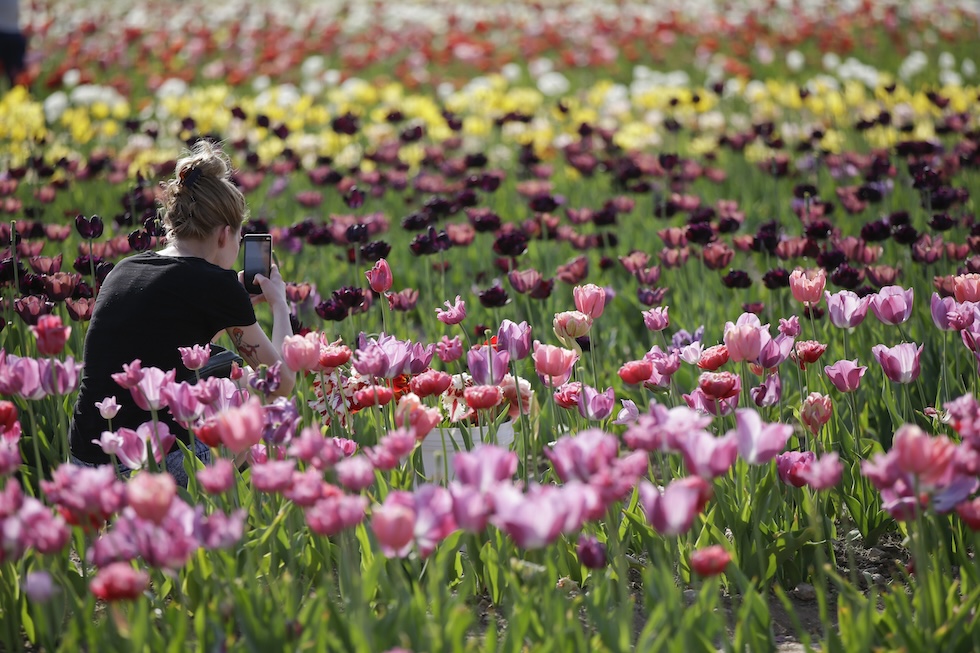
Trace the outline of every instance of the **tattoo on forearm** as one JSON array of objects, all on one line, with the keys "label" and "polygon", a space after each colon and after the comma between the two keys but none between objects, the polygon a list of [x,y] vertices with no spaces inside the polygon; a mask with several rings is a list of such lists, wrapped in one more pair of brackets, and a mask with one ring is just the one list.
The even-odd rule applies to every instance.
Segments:
[{"label": "tattoo on forearm", "polygon": [[244,331],[239,328],[232,328],[232,339],[238,351],[249,365],[254,368],[259,366],[258,354],[259,345],[255,344],[251,344],[244,342]]}]

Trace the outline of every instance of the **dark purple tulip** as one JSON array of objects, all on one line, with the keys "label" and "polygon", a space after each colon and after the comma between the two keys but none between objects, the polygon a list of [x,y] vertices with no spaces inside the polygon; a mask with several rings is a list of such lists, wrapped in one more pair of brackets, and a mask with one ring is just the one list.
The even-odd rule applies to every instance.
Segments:
[{"label": "dark purple tulip", "polygon": [[80,214],[75,217],[75,223],[76,229],[83,238],[90,239],[99,238],[103,233],[104,227],[103,222],[100,216],[94,215],[87,219]]},{"label": "dark purple tulip", "polygon": [[[281,380],[281,362],[278,362],[270,367],[260,366],[250,378],[248,382],[250,387],[259,392],[267,398],[279,388]],[[267,412],[271,406],[265,406],[266,418],[266,428],[268,428],[269,422],[269,417]]]},{"label": "dark purple tulip", "polygon": [[689,225],[686,229],[686,236],[689,242],[704,245],[712,241],[715,237],[714,230],[710,224],[702,222]]},{"label": "dark purple tulip", "polygon": [[510,301],[507,292],[499,283],[495,283],[491,288],[478,292],[479,299],[482,305],[487,308],[495,308],[504,306]]},{"label": "dark purple tulip", "polygon": [[426,229],[433,223],[433,218],[425,212],[413,212],[401,220],[401,227],[407,231],[421,231]]},{"label": "dark purple tulip", "polygon": [[376,262],[382,258],[387,257],[392,247],[385,241],[372,241],[367,243],[360,248],[360,256],[363,261],[368,262]]},{"label": "dark purple tulip", "polygon": [[369,236],[369,230],[367,225],[358,223],[348,226],[345,232],[345,237],[348,243],[355,243],[366,242]]},{"label": "dark purple tulip", "polygon": [[14,309],[18,316],[29,326],[36,326],[40,317],[51,313],[55,305],[53,302],[46,301],[43,297],[35,295],[30,295],[14,299]]},{"label": "dark purple tulip", "polygon": [[490,232],[494,232],[500,229],[501,225],[501,217],[488,208],[484,207],[467,209],[466,214],[475,231],[482,233]]},{"label": "dark purple tulip", "polygon": [[45,295],[43,276],[29,272],[20,277],[20,293],[26,295]]},{"label": "dark purple tulip", "polygon": [[317,246],[328,245],[333,243],[333,238],[328,227],[325,225],[316,225],[311,228],[306,236],[306,241],[308,245]]},{"label": "dark purple tulip", "polygon": [[61,272],[50,275],[45,275],[40,278],[44,289],[44,293],[49,300],[56,302],[62,301],[72,296],[78,283],[81,279],[80,275],[76,274]]},{"label": "dark purple tulip", "polygon": [[718,233],[734,233],[742,226],[738,219],[728,216],[719,220],[717,227]]},{"label": "dark purple tulip", "polygon": [[332,128],[336,133],[348,135],[353,135],[359,130],[359,121],[357,117],[348,111],[342,116],[333,119],[331,124]]},{"label": "dark purple tulip", "polygon": [[130,233],[128,238],[129,244],[132,250],[138,252],[142,252],[150,249],[152,243],[150,234],[144,230],[138,230]]},{"label": "dark purple tulip", "polygon": [[639,287],[637,290],[637,297],[641,304],[648,307],[658,305],[662,302],[665,295],[668,290],[666,287],[656,288]]},{"label": "dark purple tulip", "polygon": [[350,310],[362,304],[364,300],[364,288],[349,286],[344,286],[332,292],[332,297]]},{"label": "dark purple tulip", "polygon": [[73,269],[77,272],[83,275],[87,275],[91,273],[94,268],[95,267],[105,262],[101,256],[92,256],[84,254],[76,258],[73,264]]},{"label": "dark purple tulip", "polygon": [[789,288],[789,271],[782,268],[774,268],[762,275],[762,284],[770,290],[774,290],[777,288]]},{"label": "dark purple tulip", "polygon": [[423,211],[433,218],[441,218],[450,215],[454,210],[451,202],[443,197],[430,197],[423,205]]},{"label": "dark purple tulip", "polygon": [[752,285],[752,281],[748,274],[745,271],[732,269],[722,279],[722,284],[729,288],[747,288]]},{"label": "dark purple tulip", "polygon": [[830,281],[839,287],[850,290],[857,288],[863,281],[864,277],[863,272],[844,263],[832,272],[830,276]]},{"label": "dark purple tulip", "polygon": [[90,299],[94,298],[94,293],[91,287],[83,280],[81,280],[76,285],[71,299]]},{"label": "dark purple tulip", "polygon": [[399,136],[399,140],[405,143],[413,143],[418,141],[425,135],[425,130],[423,126],[418,123],[403,130]]},{"label": "dark purple tulip", "polygon": [[880,242],[886,240],[890,237],[891,233],[889,224],[882,220],[876,220],[863,225],[860,232],[861,238],[867,242]]},{"label": "dark purple tulip", "polygon": [[315,310],[318,316],[325,320],[332,321],[342,321],[348,316],[348,308],[344,303],[332,298],[315,305]]},{"label": "dark purple tulip", "polygon": [[366,194],[355,186],[350,189],[344,196],[344,201],[347,206],[352,209],[359,209],[364,203]]},{"label": "dark purple tulip", "polygon": [[805,199],[808,197],[813,198],[818,196],[818,190],[813,184],[796,184],[793,189],[793,196],[798,199]]},{"label": "dark purple tulip", "polygon": [[514,230],[500,235],[495,241],[493,247],[493,251],[499,255],[514,258],[522,254],[527,251],[528,236],[522,231]]},{"label": "dark purple tulip", "polygon": [[935,230],[941,232],[949,230],[955,226],[955,220],[946,213],[939,213],[933,215],[928,225]]},{"label": "dark purple tulip", "polygon": [[549,213],[554,211],[560,205],[556,198],[549,194],[545,193],[541,193],[530,199],[528,204],[532,211],[540,213]]},{"label": "dark purple tulip", "polygon": [[600,542],[595,536],[581,534],[579,538],[577,549],[577,555],[581,564],[587,568],[592,569],[599,569],[605,567],[607,562],[606,546]]},{"label": "dark purple tulip", "polygon": [[817,265],[829,271],[834,270],[846,261],[847,259],[846,255],[840,249],[831,249],[826,251],[820,252],[816,258]]},{"label": "dark purple tulip", "polygon": [[544,300],[549,298],[554,288],[555,281],[554,278],[541,279],[531,290],[528,294],[532,299]]},{"label": "dark purple tulip", "polygon": [[893,228],[902,225],[909,225],[911,222],[911,218],[908,211],[902,210],[891,212],[887,217],[886,222],[889,227]]},{"label": "dark purple tulip", "polygon": [[817,305],[806,305],[803,312],[803,316],[808,319],[812,319],[817,320],[822,319],[825,314],[825,309]]},{"label": "dark purple tulip", "polygon": [[913,245],[919,238],[919,233],[915,228],[910,225],[902,225],[892,229],[892,237],[895,242],[906,245]]},{"label": "dark purple tulip", "polygon": [[832,227],[830,221],[819,219],[811,222],[806,228],[804,232],[807,238],[818,240],[822,240],[827,238],[831,235]]}]

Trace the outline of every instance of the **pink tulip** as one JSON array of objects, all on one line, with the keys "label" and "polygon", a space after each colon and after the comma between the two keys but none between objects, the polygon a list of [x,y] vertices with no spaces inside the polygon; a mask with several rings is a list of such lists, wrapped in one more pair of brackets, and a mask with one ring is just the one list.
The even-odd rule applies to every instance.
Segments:
[{"label": "pink tulip", "polygon": [[162,464],[164,457],[169,454],[173,448],[176,441],[176,435],[171,432],[168,425],[163,422],[159,422],[147,421],[140,425],[136,430],[137,435],[146,443],[149,445],[149,450],[158,464]]},{"label": "pink tulip", "polygon": [[196,477],[203,490],[209,494],[220,494],[230,489],[235,484],[235,469],[232,461],[224,458],[217,458],[212,465],[197,470]]},{"label": "pink tulip", "polygon": [[747,361],[753,361],[758,358],[763,344],[763,327],[750,324],[734,325],[730,328],[726,328],[724,335],[724,343],[727,348],[730,360],[734,362]]},{"label": "pink tulip", "polygon": [[953,472],[953,461],[957,446],[946,436],[931,436],[915,425],[907,424],[899,428],[894,437],[892,450],[888,453],[894,452],[896,464],[901,471],[916,476],[924,487],[929,487],[941,485],[948,481]]},{"label": "pink tulip", "polygon": [[103,601],[112,602],[120,600],[135,600],[149,587],[149,577],[145,572],[134,569],[129,562],[114,562],[99,571],[91,582],[90,587],[92,594]]},{"label": "pink tulip", "polygon": [[625,384],[636,385],[646,382],[650,378],[653,373],[653,362],[645,358],[637,361],[629,361],[623,364],[619,369],[618,374]]},{"label": "pink tulip", "polygon": [[416,516],[414,508],[414,501],[410,493],[396,490],[389,493],[383,505],[376,506],[372,511],[371,528],[379,543],[382,553],[388,557],[405,557],[410,551],[414,535]]},{"label": "pink tulip", "polygon": [[972,273],[955,276],[953,279],[953,290],[954,296],[957,302],[963,302],[967,301],[974,302],[980,302],[980,274]]},{"label": "pink tulip", "polygon": [[578,311],[564,311],[556,314],[553,321],[553,329],[555,334],[564,345],[571,347],[575,346],[574,342],[578,338],[588,334],[592,325],[592,319],[588,314]]},{"label": "pink tulip", "polygon": [[454,336],[451,340],[446,336],[442,336],[440,342],[436,344],[435,352],[440,359],[445,363],[449,363],[458,359],[462,356],[463,352],[462,342],[459,336]]},{"label": "pink tulip", "polygon": [[911,315],[913,304],[914,288],[905,289],[895,285],[882,287],[875,295],[871,296],[870,306],[874,314],[884,325],[898,325],[907,321]]},{"label": "pink tulip", "polygon": [[546,385],[558,386],[566,382],[570,375],[573,366],[578,358],[578,352],[551,345],[545,345],[535,341],[532,356],[535,365],[535,369]]},{"label": "pink tulip", "polygon": [[374,466],[366,456],[360,455],[347,458],[337,463],[336,468],[337,478],[340,484],[349,490],[356,492],[360,491],[373,485],[375,481]]},{"label": "pink tulip", "polygon": [[133,429],[121,428],[114,432],[104,430],[99,440],[92,440],[95,444],[99,445],[103,452],[109,455],[114,455],[128,468],[132,470],[139,470],[145,465],[147,458],[147,451],[146,442]]},{"label": "pink tulip", "polygon": [[642,312],[644,323],[647,329],[653,332],[663,331],[670,324],[668,313],[669,307],[666,306],[662,307],[658,307]]},{"label": "pink tulip", "polygon": [[454,481],[449,484],[449,491],[453,501],[453,517],[459,527],[466,531],[476,533],[482,532],[486,527],[491,513],[491,509],[486,495],[473,486],[460,484]]},{"label": "pink tulip", "polygon": [[750,464],[765,464],[774,458],[785,446],[793,431],[793,427],[787,424],[777,423],[764,424],[758,413],[753,409],[740,409],[735,411],[736,429],[728,433],[734,433],[738,444],[739,454]]},{"label": "pink tulip", "polygon": [[830,397],[812,391],[803,402],[800,413],[800,418],[804,425],[815,435],[819,432],[820,428],[829,421],[833,414],[833,409]]},{"label": "pink tulip", "polygon": [[206,365],[210,358],[210,344],[207,344],[203,347],[195,343],[192,347],[178,347],[182,362],[187,369],[192,371],[200,369]]},{"label": "pink tulip", "polygon": [[732,413],[738,404],[738,399],[737,395],[724,399],[716,399],[708,395],[699,387],[694,389],[691,393],[682,395],[682,397],[690,408],[702,413],[717,416],[726,416]]},{"label": "pink tulip", "polygon": [[471,451],[460,451],[453,455],[453,466],[457,479],[461,484],[474,487],[481,492],[487,492],[502,482],[511,480],[517,469],[518,463],[517,454],[499,447],[491,445],[478,445]]},{"label": "pink tulip", "polygon": [[843,290],[833,294],[825,291],[825,296],[828,308],[829,319],[833,325],[839,328],[852,328],[858,325],[865,319],[871,300],[871,296],[860,297],[852,291]]},{"label": "pink tulip", "polygon": [[126,485],[126,495],[128,503],[140,518],[159,524],[166,515],[175,496],[177,488],[173,477],[168,473],[156,474],[145,472],[136,475]]},{"label": "pink tulip", "polygon": [[[125,486],[117,480],[115,470],[108,465],[95,468],[81,467],[69,464],[63,464],[54,470],[50,481],[41,480],[40,485],[49,503],[59,508],[70,523],[86,526],[101,526],[107,518],[121,509],[125,503]],[[7,486],[13,486],[8,480]]]},{"label": "pink tulip", "polygon": [[816,458],[815,454],[810,451],[798,452],[800,451],[787,451],[776,456],[776,464],[778,476],[783,483],[799,488],[807,484],[801,474],[804,470],[808,469]]},{"label": "pink tulip", "polygon": [[111,374],[111,378],[124,389],[130,390],[135,387],[142,377],[143,373],[140,359],[136,359],[130,363],[123,365],[123,372]]},{"label": "pink tulip", "polygon": [[778,328],[780,334],[792,338],[798,337],[801,332],[801,327],[798,316],[794,315],[787,319],[780,318]]},{"label": "pink tulip", "polygon": [[828,489],[837,485],[842,478],[843,468],[837,452],[831,452],[824,455],[799,472],[799,477],[815,490],[819,491]]},{"label": "pink tulip", "polygon": [[705,498],[710,492],[710,486],[704,479],[695,476],[675,480],[662,490],[645,480],[641,481],[639,487],[640,502],[648,521],[659,534],[668,537],[677,536],[688,531],[705,504]]},{"label": "pink tulip", "polygon": [[71,333],[72,327],[63,325],[60,315],[43,315],[38,318],[37,325],[29,327],[36,338],[38,354],[42,356],[49,357],[59,355],[63,350]]},{"label": "pink tulip", "polygon": [[789,279],[790,287],[793,297],[798,301],[807,305],[814,305],[820,302],[826,283],[826,271],[821,268],[814,270],[805,270],[797,269],[792,272]]},{"label": "pink tulip", "polygon": [[568,510],[559,490],[552,486],[544,486],[532,485],[526,495],[511,484],[501,484],[493,496],[494,514],[491,518],[491,522],[510,537],[520,547],[526,549],[536,549],[545,547],[555,541],[561,533],[564,526]]},{"label": "pink tulip", "polygon": [[734,463],[738,452],[736,439],[731,434],[721,437],[716,437],[703,430],[697,430],[684,437],[679,438],[677,444],[683,456],[686,468],[690,474],[709,479],[724,475]]},{"label": "pink tulip", "polygon": [[708,397],[712,400],[718,401],[737,397],[741,389],[741,380],[739,376],[731,372],[704,372],[699,376],[698,383],[698,388]]},{"label": "pink tulip", "polygon": [[221,443],[236,455],[242,453],[261,441],[264,430],[265,417],[263,406],[254,398],[239,407],[226,409],[215,416],[217,433]]},{"label": "pink tulip", "polygon": [[713,545],[692,552],[690,556],[690,565],[692,570],[701,576],[708,577],[715,576],[723,573],[728,565],[731,561],[731,555],[722,545]]},{"label": "pink tulip", "polygon": [[119,411],[120,407],[116,400],[115,395],[110,397],[107,397],[100,402],[95,402],[95,405],[98,409],[102,417],[108,421],[113,419]]},{"label": "pink tulip", "polygon": [[175,420],[186,427],[192,424],[203,414],[204,408],[198,398],[198,391],[195,386],[185,382],[167,384],[161,390],[161,397],[168,407]]},{"label": "pink tulip", "polygon": [[862,378],[867,369],[867,367],[857,365],[857,359],[852,361],[844,360],[838,361],[832,365],[824,367],[825,373],[837,390],[844,393],[855,391],[859,386]]},{"label": "pink tulip", "polygon": [[391,288],[393,281],[392,272],[388,263],[384,258],[380,258],[375,264],[372,269],[364,273],[367,279],[370,287],[376,294],[380,295],[386,292]]},{"label": "pink tulip", "polygon": [[558,477],[564,482],[575,480],[586,482],[599,470],[609,466],[618,455],[618,442],[616,437],[600,429],[593,428],[581,432],[573,436],[562,436],[553,446],[545,449],[545,455],[551,462]]},{"label": "pink tulip", "polygon": [[290,459],[288,460],[269,460],[251,466],[251,484],[257,491],[268,493],[284,493],[292,487],[293,475],[296,464],[296,460]]},{"label": "pink tulip", "polygon": [[920,373],[920,357],[924,346],[916,347],[915,343],[903,343],[890,348],[882,344],[876,345],[872,348],[872,353],[881,366],[887,378],[891,381],[897,383],[910,383],[916,380]]},{"label": "pink tulip", "polygon": [[606,293],[604,289],[594,284],[584,284],[586,285],[573,287],[573,296],[576,309],[580,312],[585,314],[592,320],[596,319],[602,315],[606,300]]},{"label": "pink tulip", "polygon": [[307,524],[312,532],[327,537],[332,537],[349,528],[353,528],[363,521],[367,501],[366,497],[331,493],[318,501],[311,507],[305,509],[304,513]]},{"label": "pink tulip", "polygon": [[284,365],[294,372],[307,371],[317,369],[320,358],[320,342],[312,332],[309,336],[291,335],[283,339],[281,348]]},{"label": "pink tulip", "polygon": [[429,556],[435,549],[439,543],[458,528],[453,513],[453,498],[446,488],[426,483],[414,491],[414,507],[416,515],[414,537],[420,556],[424,558]]},{"label": "pink tulip", "polygon": [[174,382],[175,371],[171,370],[167,372],[154,367],[142,368],[142,375],[139,381],[130,390],[133,399],[137,406],[146,411],[158,411],[167,405],[161,390],[167,385]]},{"label": "pink tulip", "polygon": [[436,315],[438,320],[448,325],[454,325],[458,324],[464,320],[466,316],[465,302],[462,301],[460,296],[457,295],[453,305],[448,301],[444,302],[448,310],[436,309]]}]

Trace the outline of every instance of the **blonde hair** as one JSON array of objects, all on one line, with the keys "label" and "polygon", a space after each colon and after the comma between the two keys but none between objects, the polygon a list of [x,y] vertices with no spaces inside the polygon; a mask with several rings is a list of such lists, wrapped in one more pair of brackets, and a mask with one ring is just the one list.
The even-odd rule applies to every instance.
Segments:
[{"label": "blonde hair", "polygon": [[231,180],[232,170],[230,160],[218,144],[202,139],[193,145],[189,154],[177,161],[174,179],[163,183],[162,219],[168,241],[183,239],[203,240],[212,234],[214,230],[227,225],[236,230],[248,216],[248,210],[243,194]]}]

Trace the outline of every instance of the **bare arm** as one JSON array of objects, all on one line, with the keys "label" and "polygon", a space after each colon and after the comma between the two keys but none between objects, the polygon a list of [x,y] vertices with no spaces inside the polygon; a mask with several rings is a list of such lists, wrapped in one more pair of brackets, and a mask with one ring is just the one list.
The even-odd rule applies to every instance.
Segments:
[{"label": "bare arm", "polygon": [[[282,361],[281,349],[284,339],[292,333],[289,311],[285,296],[285,285],[282,280],[277,267],[273,266],[269,279],[261,275],[256,275],[256,281],[264,291],[255,301],[267,301],[273,314],[273,327],[271,339],[257,322],[248,326],[230,327],[226,330],[236,349],[249,366],[256,368],[262,364],[269,366]],[[290,396],[295,385],[295,374],[283,365],[280,369],[280,386],[274,394],[278,396]]]}]

